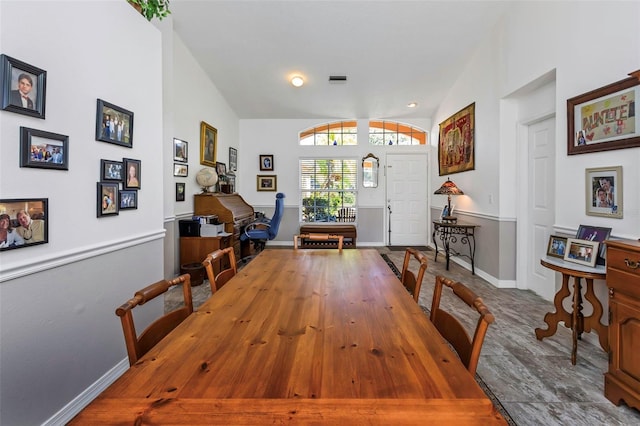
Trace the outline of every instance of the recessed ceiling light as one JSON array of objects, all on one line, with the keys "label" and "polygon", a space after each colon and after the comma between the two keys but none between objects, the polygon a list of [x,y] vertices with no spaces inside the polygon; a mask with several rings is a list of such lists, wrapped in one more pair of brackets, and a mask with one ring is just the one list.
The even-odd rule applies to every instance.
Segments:
[{"label": "recessed ceiling light", "polygon": [[291,78],[291,84],[295,87],[301,87],[304,83],[304,79],[300,76],[295,76]]},{"label": "recessed ceiling light", "polygon": [[406,105],[408,106],[406,107],[413,108],[417,107],[418,103],[417,105],[417,102],[412,102]]}]

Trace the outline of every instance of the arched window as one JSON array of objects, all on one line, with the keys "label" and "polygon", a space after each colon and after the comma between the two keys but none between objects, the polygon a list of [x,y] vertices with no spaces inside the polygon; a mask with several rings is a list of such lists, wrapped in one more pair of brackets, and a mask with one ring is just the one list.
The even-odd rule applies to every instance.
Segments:
[{"label": "arched window", "polygon": [[324,124],[300,132],[299,137],[299,145],[357,145],[357,121],[353,121],[343,121]]},{"label": "arched window", "polygon": [[409,125],[396,122],[377,120],[369,122],[369,144],[374,145],[425,145],[427,142],[427,132]]}]

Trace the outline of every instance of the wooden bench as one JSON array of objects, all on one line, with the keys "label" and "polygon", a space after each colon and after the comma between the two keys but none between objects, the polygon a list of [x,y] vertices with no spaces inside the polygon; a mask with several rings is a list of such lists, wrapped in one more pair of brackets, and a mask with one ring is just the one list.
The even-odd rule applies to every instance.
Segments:
[{"label": "wooden bench", "polygon": [[305,238],[304,239],[303,234],[326,234],[343,236],[343,248],[356,248],[357,231],[355,225],[340,224],[320,225],[310,225],[302,225],[300,228],[300,248],[337,248],[338,241],[334,240],[321,240]]}]

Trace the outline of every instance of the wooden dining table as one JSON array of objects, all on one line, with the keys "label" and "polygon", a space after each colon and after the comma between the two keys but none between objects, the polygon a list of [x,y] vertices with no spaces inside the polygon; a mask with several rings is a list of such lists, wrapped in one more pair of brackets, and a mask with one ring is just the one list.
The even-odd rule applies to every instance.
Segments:
[{"label": "wooden dining table", "polygon": [[71,421],[71,425],[155,424],[162,425],[261,424],[288,423],[311,424],[406,424],[487,425],[507,424],[477,383],[375,249],[318,250],[266,249],[94,400]]}]

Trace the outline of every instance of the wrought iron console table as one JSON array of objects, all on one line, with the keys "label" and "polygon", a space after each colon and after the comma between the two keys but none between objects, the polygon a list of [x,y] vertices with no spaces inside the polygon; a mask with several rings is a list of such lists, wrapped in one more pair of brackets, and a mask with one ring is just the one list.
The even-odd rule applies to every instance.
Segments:
[{"label": "wrought iron console table", "polygon": [[[437,239],[440,240],[446,259],[446,269],[449,270],[449,263],[451,255],[467,257],[471,261],[472,274],[475,274],[475,267],[474,263],[475,253],[475,229],[479,225],[462,223],[456,221],[444,220],[435,220],[433,223],[433,232],[432,237],[435,247],[435,256],[434,261],[437,261],[438,251],[439,251]],[[458,242],[468,246],[469,254],[463,254],[458,252],[451,248],[451,244],[454,244]]]}]

